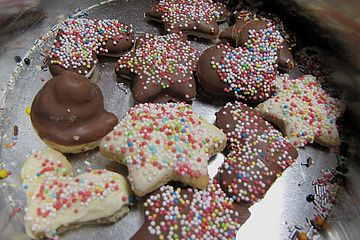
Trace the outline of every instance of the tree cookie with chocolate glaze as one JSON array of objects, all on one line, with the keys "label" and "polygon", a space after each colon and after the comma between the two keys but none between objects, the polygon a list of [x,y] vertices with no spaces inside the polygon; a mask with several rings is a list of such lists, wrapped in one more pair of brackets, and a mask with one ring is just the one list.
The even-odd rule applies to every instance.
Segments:
[{"label": "tree cookie with chocolate glaze", "polygon": [[256,107],[256,110],[260,112],[263,117],[279,126],[290,141],[293,146],[298,147],[303,147],[308,143],[316,142],[326,147],[333,147],[340,146],[341,141],[336,124],[336,121],[346,109],[339,99],[330,97],[321,86],[314,76],[310,75],[304,75],[298,78],[291,78],[287,73],[277,77],[276,92],[274,96]]},{"label": "tree cookie with chocolate glaze", "polygon": [[227,135],[229,152],[226,157],[223,165],[220,169],[220,183],[224,191],[235,201],[239,203],[244,202],[248,202],[253,203],[263,198],[266,193],[278,176],[289,166],[294,162],[298,155],[297,151],[283,135],[266,121],[253,109],[239,102],[227,103],[220,111],[216,113],[216,126],[220,128]]},{"label": "tree cookie with chocolate glaze", "polygon": [[32,103],[30,116],[32,125],[41,139],[49,146],[63,153],[77,153],[89,150],[98,146],[100,141],[118,122],[118,118],[113,114],[104,110],[103,96],[99,87],[83,76],[70,71],[63,71],[61,74],[49,80],[36,95]]},{"label": "tree cookie with chocolate glaze", "polygon": [[55,76],[59,75],[63,70],[70,70],[89,78],[94,70],[96,63],[98,62],[97,55],[116,57],[119,57],[121,53],[130,50],[134,42],[134,36],[132,26],[123,23],[116,19],[104,19],[102,20],[81,18],[75,19],[68,19],[60,25],[57,35],[49,55],[49,69],[52,75]]},{"label": "tree cookie with chocolate glaze", "polygon": [[163,186],[158,190],[150,194],[146,197],[144,202],[145,218],[145,223],[135,235],[131,238],[132,240],[143,239],[212,239],[236,239],[236,235],[241,225],[250,217],[250,213],[247,208],[241,207],[233,203],[232,199],[227,197],[216,180],[210,180],[208,188],[204,190],[200,190],[189,188],[175,188],[169,185]]},{"label": "tree cookie with chocolate glaze", "polygon": [[134,192],[139,196],[143,196],[157,189],[172,180],[180,181],[195,188],[205,189],[208,184],[208,161],[211,156],[223,150],[226,143],[226,136],[217,128],[213,125],[208,123],[201,117],[194,114],[190,105],[182,103],[172,103],[162,104],[146,103],[137,105],[129,110],[121,122],[106,136],[100,144],[100,152],[104,156],[127,166],[129,173],[128,179]]},{"label": "tree cookie with chocolate glaze", "polygon": [[162,22],[164,25],[165,34],[174,33],[179,33],[187,36],[190,35],[206,39],[215,39],[219,33],[218,21],[219,22],[226,20],[230,13],[224,5],[220,3],[215,3],[210,0],[159,0],[158,4],[151,8],[151,10],[145,14],[145,18],[158,22]]},{"label": "tree cookie with chocolate glaze", "polygon": [[190,46],[191,45],[178,34],[171,34],[163,36],[154,36],[147,34],[138,38],[133,49],[128,53],[120,57],[115,67],[115,71],[118,76],[131,80],[133,84],[132,89],[133,96],[136,101],[140,103],[151,102],[158,102],[165,103],[169,101],[175,102],[184,101],[192,101],[196,95],[196,86],[193,73],[195,69],[198,58],[196,49]]},{"label": "tree cookie with chocolate glaze", "polygon": [[197,77],[203,89],[213,95],[219,96],[224,96],[240,100],[250,104],[256,104],[264,101],[272,95],[275,83],[277,71],[277,53],[283,41],[282,37],[275,27],[269,23],[266,28],[257,30],[249,30],[249,39],[244,46],[236,48],[222,44],[208,48],[200,57],[197,66]]},{"label": "tree cookie with chocolate glaze", "polygon": [[[244,46],[248,42],[250,35],[250,30],[260,31],[260,29],[264,29],[268,27],[269,23],[272,24],[271,20],[265,18],[247,11],[241,11],[235,14],[236,21],[234,25],[226,29],[220,33],[219,38],[222,42],[227,43],[234,47]],[[280,68],[287,69],[292,69],[295,64],[292,54],[285,40],[283,40],[278,49],[278,63]]]}]

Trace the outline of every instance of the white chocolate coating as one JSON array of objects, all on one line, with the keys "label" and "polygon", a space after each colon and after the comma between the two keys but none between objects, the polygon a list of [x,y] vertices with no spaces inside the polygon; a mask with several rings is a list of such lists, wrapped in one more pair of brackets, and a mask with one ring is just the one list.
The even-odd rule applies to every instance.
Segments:
[{"label": "white chocolate coating", "polygon": [[128,210],[129,199],[128,198],[129,194],[126,179],[119,174],[105,170],[95,170],[73,177],[72,167],[65,157],[60,153],[49,148],[33,153],[26,161],[22,170],[21,176],[23,180],[23,185],[28,197],[28,206],[25,218],[25,226],[27,234],[32,238],[45,237],[51,238],[58,234],[58,229],[62,232],[68,228],[72,228],[83,224],[97,220],[104,222],[106,218],[109,218],[107,222],[114,222]]}]

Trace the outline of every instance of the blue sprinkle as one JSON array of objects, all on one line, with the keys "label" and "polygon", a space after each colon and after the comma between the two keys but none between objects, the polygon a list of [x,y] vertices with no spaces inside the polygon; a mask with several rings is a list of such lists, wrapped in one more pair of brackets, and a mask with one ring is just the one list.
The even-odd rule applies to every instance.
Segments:
[{"label": "blue sprinkle", "polygon": [[242,138],[246,138],[247,137],[246,133],[242,133],[241,136]]},{"label": "blue sprinkle", "polygon": [[243,177],[243,175],[239,173],[237,176],[238,179],[242,179]]},{"label": "blue sprinkle", "polygon": [[130,194],[129,199],[130,204],[136,204],[137,200],[135,195],[131,195]]},{"label": "blue sprinkle", "polygon": [[128,142],[128,147],[132,147],[133,145],[133,143],[132,142]]},{"label": "blue sprinkle", "polygon": [[23,187],[25,190],[28,189],[28,185],[24,185]]}]

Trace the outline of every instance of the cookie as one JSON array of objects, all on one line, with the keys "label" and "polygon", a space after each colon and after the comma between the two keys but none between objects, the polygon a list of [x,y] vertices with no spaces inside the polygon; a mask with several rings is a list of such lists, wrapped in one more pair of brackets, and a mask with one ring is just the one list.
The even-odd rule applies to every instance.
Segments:
[{"label": "cookie", "polygon": [[[253,30],[258,31],[267,28],[269,24],[273,24],[270,20],[260,16],[247,11],[241,11],[236,14],[236,21],[234,25],[226,29],[220,33],[219,38],[222,42],[227,43],[234,47],[244,46],[250,38],[250,33],[249,31]],[[292,69],[295,65],[293,57],[289,47],[287,45],[286,41],[283,39],[278,50],[278,59],[277,61],[280,67],[284,69]]]},{"label": "cookie", "polygon": [[178,33],[186,35],[190,35],[206,39],[215,39],[219,33],[218,22],[224,21],[231,14],[222,3],[215,3],[210,0],[159,0],[158,4],[151,8],[151,10],[145,14],[145,18],[158,22],[162,22],[164,26],[164,30],[166,34],[171,33]]},{"label": "cookie", "polygon": [[59,75],[49,80],[36,95],[32,103],[30,116],[32,124],[41,139],[49,146],[63,153],[76,153],[85,151],[97,147],[101,139],[119,122],[115,115],[104,110],[103,97],[101,90],[97,85],[92,83],[85,77],[70,71],[64,71]]},{"label": "cookie", "polygon": [[289,75],[285,74],[277,77],[276,95],[260,105],[256,108],[262,115],[266,119],[273,122],[281,128],[283,132],[295,147],[303,147],[308,143],[315,142],[326,147],[331,147],[340,146],[341,141],[339,135],[336,125],[336,120],[340,117],[344,110],[344,106],[338,99],[330,97],[322,88],[319,82],[317,82],[315,77],[311,75],[305,75],[293,80]]},{"label": "cookie", "polygon": [[27,204],[26,213],[24,219],[26,232],[29,237],[34,238],[53,238],[57,235],[69,230],[85,224],[94,223],[112,223],[116,221],[127,213],[129,209],[129,193],[126,179],[119,174],[105,170],[93,170],[77,176],[73,176],[73,169],[65,156],[54,150],[48,148],[41,151],[37,151],[26,160],[21,172],[21,177],[23,181],[23,188],[27,195]]},{"label": "cookie", "polygon": [[118,76],[129,79],[133,82],[132,91],[134,99],[139,103],[152,102],[160,102],[165,103],[169,101],[177,102],[178,101],[190,101],[194,99],[196,94],[196,87],[193,73],[195,69],[197,60],[197,51],[186,41],[176,34],[172,34],[163,36],[152,36],[147,34],[136,40],[135,47],[128,53],[121,57],[115,67],[115,71]]},{"label": "cookie", "polygon": [[216,126],[223,130],[227,136],[228,142],[228,152],[224,163],[220,170],[220,183],[225,192],[235,201],[239,203],[253,203],[263,198],[266,193],[278,176],[289,166],[294,162],[298,155],[297,151],[283,135],[266,121],[254,110],[246,105],[239,102],[227,103],[216,115]]},{"label": "cookie", "polygon": [[50,61],[49,64],[49,69],[52,75],[55,76],[59,75],[63,70],[70,70],[86,77],[90,77],[98,60],[97,55],[117,57],[122,53],[131,49],[134,42],[134,36],[132,26],[123,23],[116,19],[106,19],[100,20],[94,19],[78,18],[76,19],[68,19],[60,25],[56,38],[49,54]]},{"label": "cookie", "polygon": [[249,218],[250,214],[247,208],[243,208],[236,205],[224,193],[217,182],[211,180],[207,189],[203,190],[198,190],[190,188],[175,188],[169,185],[161,187],[159,190],[147,196],[144,202],[145,218],[145,223],[135,235],[131,238],[132,240],[141,239],[235,239],[238,230],[245,221]]},{"label": "cookie", "polygon": [[207,187],[209,177],[207,168],[209,157],[224,149],[226,142],[226,137],[221,131],[211,124],[208,123],[202,118],[193,113],[191,106],[183,103],[175,103],[159,104],[147,103],[137,105],[129,110],[122,121],[106,136],[100,144],[100,151],[102,155],[127,166],[129,173],[128,179],[134,192],[139,196],[143,196],[157,189],[161,186],[172,180],[177,180],[196,188],[204,189]]},{"label": "cookie", "polygon": [[224,96],[238,99],[247,103],[254,104],[264,101],[272,95],[276,78],[277,70],[277,52],[283,40],[280,34],[273,25],[269,24],[267,28],[256,30],[250,30],[249,41],[242,47],[234,48],[230,46],[222,44],[211,47],[203,52],[199,59],[197,66],[197,75],[200,83],[204,90],[213,95],[220,96]]}]

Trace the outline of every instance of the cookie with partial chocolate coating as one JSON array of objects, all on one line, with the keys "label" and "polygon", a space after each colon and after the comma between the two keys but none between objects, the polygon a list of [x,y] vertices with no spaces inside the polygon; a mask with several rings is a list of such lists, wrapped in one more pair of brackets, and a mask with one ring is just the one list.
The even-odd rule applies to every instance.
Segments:
[{"label": "cookie with partial chocolate coating", "polygon": [[[244,46],[249,39],[249,31],[254,30],[259,31],[260,29],[264,29],[268,27],[268,25],[271,21],[265,18],[247,11],[241,11],[235,14],[236,20],[234,25],[226,29],[220,33],[219,38],[222,42],[226,43],[230,43],[231,46],[235,47]],[[280,45],[281,46],[278,50],[278,58],[277,62],[278,62],[280,68],[287,69],[292,69],[295,65],[293,57],[288,45],[284,40]]]},{"label": "cookie with partial chocolate coating", "polygon": [[253,203],[263,198],[266,193],[278,176],[295,161],[298,155],[297,151],[283,135],[266,121],[253,109],[239,102],[228,103],[220,110],[216,114],[216,126],[220,128],[227,135],[228,143],[227,147],[229,152],[226,157],[223,165],[220,170],[220,183],[224,191],[235,201],[239,203]]},{"label": "cookie with partial chocolate coating", "polygon": [[102,20],[81,18],[69,19],[60,24],[58,32],[55,41],[49,54],[49,69],[52,75],[55,76],[59,75],[63,70],[70,70],[86,77],[90,77],[94,70],[95,66],[98,61],[97,56],[99,55],[104,56],[119,57],[121,53],[130,50],[134,42],[134,33],[131,25],[127,25],[116,19],[104,19]]},{"label": "cookie with partial chocolate coating", "polygon": [[196,49],[190,46],[189,42],[185,40],[178,34],[172,34],[161,36],[154,36],[147,34],[138,38],[133,49],[128,53],[120,57],[115,67],[115,71],[118,76],[131,80],[133,84],[132,89],[133,96],[136,101],[140,103],[151,102],[156,102],[165,103],[169,101],[174,102],[179,102],[183,101],[190,102],[196,97],[196,85],[193,74],[198,58]]},{"label": "cookie with partial chocolate coating", "polygon": [[145,14],[145,18],[158,22],[162,22],[164,25],[165,34],[172,33],[178,33],[195,36],[200,38],[211,39],[215,39],[219,33],[218,22],[224,21],[231,14],[224,5],[220,3],[215,3],[210,0],[159,0],[158,4],[152,7],[150,11]]},{"label": "cookie with partial chocolate coating", "polygon": [[243,46],[236,48],[223,44],[211,47],[203,52],[199,59],[197,66],[197,76],[201,86],[205,91],[217,96],[225,96],[243,101],[250,104],[257,104],[266,100],[273,94],[277,71],[277,53],[281,46],[283,38],[273,25],[268,24],[266,28],[257,30],[249,30],[249,41]]},{"label": "cookie with partial chocolate coating", "polygon": [[214,180],[210,180],[208,188],[204,190],[198,190],[190,188],[175,188],[168,185],[163,187],[146,197],[144,204],[145,216],[145,223],[135,235],[131,239],[135,240],[139,239],[175,239],[179,238],[184,239],[236,239],[237,232],[243,223],[250,217],[250,213],[248,209],[235,204],[225,194],[221,189],[219,184]]},{"label": "cookie with partial chocolate coating", "polygon": [[102,92],[96,84],[92,83],[85,77],[70,71],[63,71],[61,74],[49,80],[36,95],[32,103],[30,116],[32,124],[41,139],[49,146],[63,153],[76,153],[86,151],[97,147],[100,141],[118,122],[118,118],[113,114],[105,111]]}]

